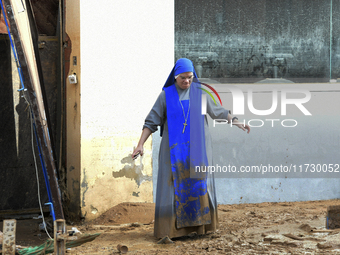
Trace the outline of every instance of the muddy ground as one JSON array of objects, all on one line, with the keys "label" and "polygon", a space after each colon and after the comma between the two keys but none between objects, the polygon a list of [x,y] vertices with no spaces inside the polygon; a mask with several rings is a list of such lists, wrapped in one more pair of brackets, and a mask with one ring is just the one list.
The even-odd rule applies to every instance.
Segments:
[{"label": "muddy ground", "polygon": [[[86,243],[78,247],[67,250],[71,254],[118,254],[117,245],[122,244],[129,248],[128,254],[262,254],[340,254],[340,229],[332,230],[327,230],[325,226],[327,207],[333,205],[340,205],[340,200],[328,200],[324,201],[292,202],[226,205],[219,205],[218,209],[220,225],[219,223],[219,231],[202,236],[193,234],[189,237],[174,239],[174,243],[164,244],[157,244],[158,240],[153,237],[153,230],[154,204],[148,203],[124,203],[112,208],[94,221],[76,225],[68,225],[67,229],[75,227],[84,234],[102,233],[94,241]],[[19,220],[17,228],[17,244],[25,246],[31,246],[42,244],[48,235],[38,230],[40,220]]]}]

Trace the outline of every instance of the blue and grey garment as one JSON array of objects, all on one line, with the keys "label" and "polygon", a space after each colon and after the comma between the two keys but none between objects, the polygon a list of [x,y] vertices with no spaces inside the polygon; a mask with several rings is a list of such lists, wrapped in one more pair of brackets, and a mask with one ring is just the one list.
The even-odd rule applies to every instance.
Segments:
[{"label": "blue and grey garment", "polygon": [[[217,204],[214,179],[211,174],[200,179],[190,178],[190,168],[192,168],[192,164],[199,164],[212,165],[212,148],[208,125],[207,116],[201,114],[200,100],[202,91],[196,88],[199,84],[192,83],[189,89],[182,89],[175,83],[165,86],[147,117],[143,128],[147,127],[154,133],[159,125],[164,127],[162,140],[160,146],[158,175],[156,197],[155,226],[154,233],[156,237],[161,238],[165,236],[174,237],[178,237],[187,235],[193,232],[200,234],[216,230],[218,224],[217,211]],[[207,96],[207,114],[214,119],[227,119],[228,111],[220,105],[215,105],[211,98]],[[188,124],[186,131],[183,134],[183,124],[189,105],[190,105]],[[182,69],[180,73],[187,72],[188,69]],[[175,67],[172,72],[175,72]]]}]

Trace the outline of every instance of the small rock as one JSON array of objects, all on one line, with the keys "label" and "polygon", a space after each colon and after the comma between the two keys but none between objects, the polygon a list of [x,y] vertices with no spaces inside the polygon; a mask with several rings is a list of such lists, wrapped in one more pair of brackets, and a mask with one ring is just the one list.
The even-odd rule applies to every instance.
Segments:
[{"label": "small rock", "polygon": [[320,249],[325,249],[332,248],[332,245],[328,243],[317,243],[317,247]]},{"label": "small rock", "polygon": [[175,243],[167,236],[165,236],[165,237],[158,241],[157,244],[166,244]]},{"label": "small rock", "polygon": [[306,224],[303,224],[298,228],[301,229],[307,232],[311,232],[312,228],[311,229],[310,225]]}]

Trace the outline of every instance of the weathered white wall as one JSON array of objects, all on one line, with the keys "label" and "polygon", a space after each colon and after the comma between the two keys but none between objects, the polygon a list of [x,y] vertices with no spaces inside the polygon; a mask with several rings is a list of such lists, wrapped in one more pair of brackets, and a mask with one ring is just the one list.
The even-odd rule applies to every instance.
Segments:
[{"label": "weathered white wall", "polygon": [[173,1],[148,0],[144,1],[131,0],[111,1],[99,0],[95,2],[86,0],[80,2],[81,28],[80,38],[81,44],[81,193],[81,204],[82,214],[88,219],[96,217],[118,203],[130,201],[137,202],[153,202],[152,188],[151,138],[146,145],[144,158],[131,161],[131,154],[139,139],[144,121],[163,85],[174,63],[174,5]]},{"label": "weathered white wall", "polygon": [[[146,151],[145,156],[135,162],[130,159],[131,153],[139,138],[144,120],[156,99],[174,63],[174,1],[159,1],[155,0],[143,1],[107,1],[101,0],[94,3],[87,0],[80,3],[81,29],[80,37],[81,45],[81,202],[82,214],[88,219],[94,218],[116,204],[127,201],[153,202],[152,190],[156,183],[159,134],[154,134],[145,147]],[[219,127],[211,132],[216,152],[214,160],[220,164],[239,163],[246,165],[260,164],[261,160],[268,162],[332,163],[336,164],[339,157],[339,104],[337,100],[339,91],[331,84],[308,84],[303,86],[313,91],[313,115],[311,119],[302,118],[298,128],[288,131],[277,128],[253,128],[249,136],[234,128]],[[339,198],[339,179],[305,179],[239,178],[216,178],[218,203],[249,203],[271,201],[295,201]],[[321,125],[318,118],[331,119],[331,126]],[[220,91],[224,100],[228,100],[228,94]],[[151,152],[151,143],[155,151]],[[242,160],[239,155],[246,155]],[[269,92],[268,87],[263,96]]]}]

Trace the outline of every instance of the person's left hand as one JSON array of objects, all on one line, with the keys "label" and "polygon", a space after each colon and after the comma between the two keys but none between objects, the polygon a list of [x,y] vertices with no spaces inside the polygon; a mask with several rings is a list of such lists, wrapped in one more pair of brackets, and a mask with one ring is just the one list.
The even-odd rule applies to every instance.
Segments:
[{"label": "person's left hand", "polygon": [[248,134],[250,131],[250,126],[246,124],[240,123],[235,124],[237,123],[233,124],[237,126],[244,131],[247,131]]}]

